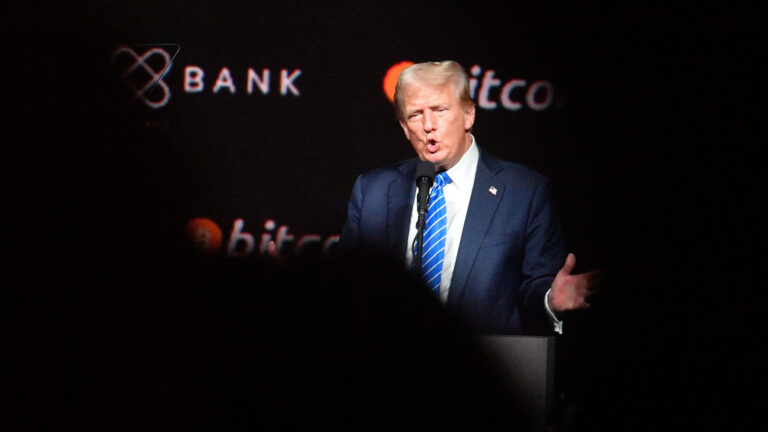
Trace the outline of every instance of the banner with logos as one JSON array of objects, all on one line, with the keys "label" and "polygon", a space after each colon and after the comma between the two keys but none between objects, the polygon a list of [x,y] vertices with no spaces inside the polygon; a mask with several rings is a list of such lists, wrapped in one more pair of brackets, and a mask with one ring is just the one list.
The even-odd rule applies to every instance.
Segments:
[{"label": "banner with logos", "polygon": [[[495,155],[529,165],[552,178],[558,169],[547,156],[565,150],[577,159],[579,154],[564,136],[569,107],[567,65],[563,58],[562,17],[542,10],[529,10],[499,18],[480,12],[457,27],[454,16],[437,17],[425,33],[421,17],[384,8],[356,10],[353,14],[318,7],[287,11],[284,7],[258,6],[207,14],[204,7],[190,6],[169,21],[152,25],[152,17],[135,29],[128,26],[129,17],[116,14],[109,19],[118,25],[109,31],[113,45],[104,44],[103,61],[108,62],[124,105],[147,121],[140,127],[162,129],[168,147],[183,153],[184,171],[193,181],[189,184],[191,200],[181,203],[188,215],[186,228],[193,241],[208,252],[237,256],[263,252],[267,241],[274,239],[285,254],[301,253],[310,246],[329,253],[335,245],[344,220],[346,202],[357,174],[414,156],[393,115],[392,100],[397,75],[412,62],[452,59],[461,63],[469,74],[471,93],[478,110],[474,133],[480,146]],[[154,6],[139,6],[128,10],[134,17],[154,16]],[[180,22],[182,16],[202,17],[201,28]]]}]

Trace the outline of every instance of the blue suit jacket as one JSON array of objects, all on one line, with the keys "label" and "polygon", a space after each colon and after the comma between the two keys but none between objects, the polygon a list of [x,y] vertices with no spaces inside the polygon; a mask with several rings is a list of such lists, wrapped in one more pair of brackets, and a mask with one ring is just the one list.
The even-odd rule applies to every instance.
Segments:
[{"label": "blue suit jacket", "polygon": [[[544,296],[557,272],[564,263],[565,255],[563,236],[553,208],[549,183],[543,176],[524,166],[498,159],[481,150],[475,180],[449,291],[447,306],[478,332],[490,334],[547,334],[553,332],[544,307]],[[341,245],[346,249],[362,248],[390,255],[402,261],[406,254],[408,230],[416,187],[414,177],[418,159],[413,158],[391,166],[374,170],[357,177],[347,209],[347,220],[341,234]],[[497,191],[495,195],[488,190],[493,186]]]}]

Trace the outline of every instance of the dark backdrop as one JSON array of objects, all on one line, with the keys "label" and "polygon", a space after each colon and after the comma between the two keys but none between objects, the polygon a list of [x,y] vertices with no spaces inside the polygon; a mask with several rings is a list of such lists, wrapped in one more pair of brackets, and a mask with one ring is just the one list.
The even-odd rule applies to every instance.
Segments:
[{"label": "dark backdrop", "polygon": [[[208,251],[224,257],[235,221],[258,242],[269,219],[296,237],[315,233],[324,241],[341,232],[346,202],[356,175],[380,165],[411,157],[411,150],[395,120],[381,83],[389,67],[399,62],[455,59],[469,69],[493,70],[502,85],[513,79],[551,82],[554,100],[543,109],[478,109],[474,133],[481,147],[497,156],[529,165],[552,180],[569,249],[577,254],[577,270],[603,268],[610,274],[607,288],[592,310],[569,318],[558,344],[558,425],[744,424],[766,395],[756,376],[762,335],[750,319],[766,312],[757,282],[765,277],[765,229],[752,224],[762,212],[763,194],[756,177],[754,147],[765,142],[765,69],[757,66],[765,51],[765,13],[732,6],[686,7],[511,5],[503,7],[474,4],[455,9],[426,3],[305,5],[301,2],[198,4],[186,2],[132,2],[125,4],[14,6],[5,14],[10,35],[6,85],[11,91],[5,110],[10,121],[6,175],[10,221],[5,234],[13,256],[6,262],[11,286],[57,286],[57,275],[92,270],[114,256],[129,260],[161,250],[186,235],[188,221],[205,217],[222,230],[222,243]],[[118,47],[129,47],[138,55],[161,47],[173,60],[162,80],[168,88],[168,104],[151,109],[120,76],[126,66],[111,59]],[[247,93],[247,69],[270,70],[269,94]],[[184,91],[185,67],[197,66],[205,72],[203,91]],[[280,71],[302,71],[292,82],[300,94],[280,94]],[[213,93],[214,82],[224,66],[231,72],[234,94],[226,86]],[[17,309],[9,322],[22,327],[33,319]],[[146,97],[156,101],[166,95],[158,85]],[[165,64],[157,57],[146,61],[157,72]],[[525,100],[525,90],[517,89],[512,99]],[[149,81],[142,75],[129,77],[135,84]],[[283,252],[293,255],[295,242],[286,244]],[[498,104],[500,86],[489,93]]]}]

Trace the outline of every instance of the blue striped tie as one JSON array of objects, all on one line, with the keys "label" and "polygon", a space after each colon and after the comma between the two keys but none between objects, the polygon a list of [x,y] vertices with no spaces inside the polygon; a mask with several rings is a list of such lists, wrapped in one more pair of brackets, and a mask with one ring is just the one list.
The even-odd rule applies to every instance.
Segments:
[{"label": "blue striped tie", "polygon": [[430,195],[430,203],[426,218],[426,229],[424,233],[424,241],[422,261],[422,269],[426,283],[435,294],[439,294],[447,228],[446,205],[443,190],[444,185],[452,182],[447,173],[443,172],[435,176],[435,184],[432,189]]}]

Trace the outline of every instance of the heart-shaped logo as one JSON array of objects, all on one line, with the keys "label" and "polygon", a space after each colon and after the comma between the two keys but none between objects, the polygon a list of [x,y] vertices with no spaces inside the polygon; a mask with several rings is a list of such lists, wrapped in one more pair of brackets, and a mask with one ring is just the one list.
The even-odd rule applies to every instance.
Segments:
[{"label": "heart-shaped logo", "polygon": [[[112,63],[121,70],[121,75],[134,91],[136,98],[141,100],[148,106],[154,109],[160,108],[166,105],[170,99],[171,94],[169,88],[163,79],[171,67],[171,59],[168,53],[161,48],[154,47],[139,55],[131,47],[121,46],[112,53]],[[163,92],[152,91],[157,87]]]}]

